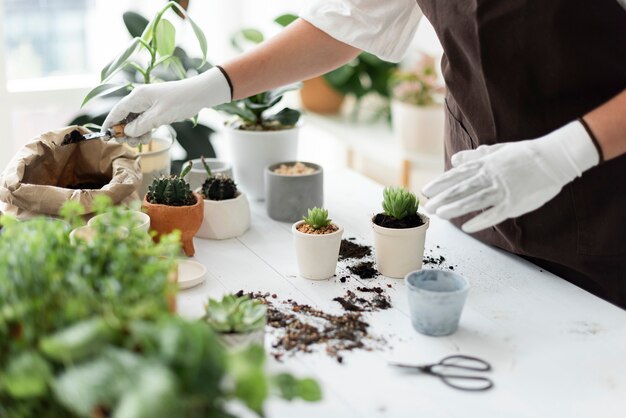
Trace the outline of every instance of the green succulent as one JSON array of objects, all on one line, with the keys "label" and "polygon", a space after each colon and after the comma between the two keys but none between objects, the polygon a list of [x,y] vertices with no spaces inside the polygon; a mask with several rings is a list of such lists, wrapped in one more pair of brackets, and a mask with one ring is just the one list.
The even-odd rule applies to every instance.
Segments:
[{"label": "green succulent", "polygon": [[415,195],[404,188],[400,187],[386,187],[383,192],[383,196],[384,198],[382,204],[383,210],[385,214],[399,220],[403,219],[410,215],[414,215],[417,213],[419,201]]},{"label": "green succulent", "polygon": [[325,227],[331,224],[332,220],[328,218],[328,210],[321,208],[316,207],[312,209],[308,209],[308,216],[303,217],[304,222],[313,228],[317,230]]},{"label": "green succulent", "polygon": [[202,185],[202,193],[205,199],[218,201],[232,199],[237,195],[237,187],[235,182],[229,177],[221,174],[213,175],[208,164],[206,162],[202,155],[201,161],[208,175],[208,177]]},{"label": "green succulent", "polygon": [[190,206],[195,204],[196,200],[187,182],[183,179],[190,172],[192,165],[190,161],[179,176],[165,176],[154,180],[150,186],[146,197],[149,203],[160,204],[171,206]]},{"label": "green succulent", "polygon": [[226,295],[221,300],[209,299],[206,308],[206,313],[205,318],[208,323],[216,332],[223,333],[245,333],[261,329],[265,326],[267,307],[260,301],[255,299],[251,299],[247,296]]}]

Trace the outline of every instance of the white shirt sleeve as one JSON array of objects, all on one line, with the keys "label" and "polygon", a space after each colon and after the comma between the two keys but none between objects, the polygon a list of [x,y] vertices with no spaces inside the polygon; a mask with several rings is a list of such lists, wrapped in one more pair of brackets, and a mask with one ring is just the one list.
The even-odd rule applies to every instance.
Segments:
[{"label": "white shirt sleeve", "polygon": [[300,12],[300,17],[336,39],[352,46],[371,53],[384,60],[397,62],[402,59],[413,38],[422,14],[415,0],[307,0],[306,4]]}]

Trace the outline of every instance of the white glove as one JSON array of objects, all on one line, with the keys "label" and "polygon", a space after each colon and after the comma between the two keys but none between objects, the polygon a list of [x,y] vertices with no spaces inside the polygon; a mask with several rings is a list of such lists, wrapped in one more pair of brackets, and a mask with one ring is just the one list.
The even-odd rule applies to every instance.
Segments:
[{"label": "white glove", "polygon": [[190,118],[197,114],[202,108],[214,106],[231,101],[231,93],[229,82],[219,68],[215,67],[199,75],[183,80],[138,86],[127,96],[120,100],[107,117],[102,127],[102,132],[118,123],[127,117],[129,113],[141,113],[139,117],[125,126],[124,131],[127,138],[119,138],[118,142],[128,141],[131,146],[135,146],[141,143],[145,144],[150,141],[152,129],[174,122]]},{"label": "white glove", "polygon": [[536,139],[492,145],[483,145],[474,150],[462,151],[452,156],[451,161],[453,168],[424,187],[423,194],[431,199],[425,206],[426,210],[446,219],[458,217],[474,211],[489,209],[463,224],[462,229],[468,233],[473,233],[497,224],[507,219],[516,217],[537,209],[557,195],[562,188],[584,172],[599,163],[600,155],[586,129],[578,120],[568,124],[545,136]]}]

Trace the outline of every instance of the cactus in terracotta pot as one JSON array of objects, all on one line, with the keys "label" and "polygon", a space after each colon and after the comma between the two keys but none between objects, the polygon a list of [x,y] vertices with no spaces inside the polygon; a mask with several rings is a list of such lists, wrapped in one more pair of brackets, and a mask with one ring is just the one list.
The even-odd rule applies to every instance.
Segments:
[{"label": "cactus in terracotta pot", "polygon": [[156,232],[155,239],[158,240],[161,235],[170,233],[175,230],[180,230],[183,250],[187,256],[192,256],[196,253],[193,244],[193,237],[201,226],[204,215],[204,201],[200,195],[192,191],[184,178],[192,168],[190,162],[179,176],[162,177],[154,180],[145,196],[143,204],[151,220],[150,229]]}]

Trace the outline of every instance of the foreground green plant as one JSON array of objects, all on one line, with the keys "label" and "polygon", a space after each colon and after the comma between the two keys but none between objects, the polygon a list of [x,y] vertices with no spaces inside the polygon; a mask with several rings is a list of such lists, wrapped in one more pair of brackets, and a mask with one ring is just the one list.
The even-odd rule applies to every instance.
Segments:
[{"label": "foreground green plant", "polygon": [[155,179],[149,187],[146,197],[149,203],[160,204],[171,206],[188,206],[196,204],[196,199],[193,194],[188,183],[184,178],[188,174],[192,167],[191,161],[178,176],[166,176]]},{"label": "foreground green plant", "polygon": [[206,306],[206,310],[205,319],[214,331],[221,333],[245,333],[255,331],[261,329],[265,326],[267,307],[260,301],[255,299],[251,299],[247,296],[225,295],[221,300],[209,299]]},{"label": "foreground green plant", "polygon": [[217,201],[233,199],[238,193],[236,184],[232,178],[221,174],[213,175],[209,166],[206,162],[203,155],[201,161],[208,176],[201,188],[204,198],[207,199]]},{"label": "foreground green plant", "polygon": [[332,220],[328,218],[328,210],[321,208],[316,207],[308,210],[308,216],[303,217],[304,222],[311,227],[316,230],[318,230],[330,225],[332,222]]},{"label": "foreground green plant", "polygon": [[[233,354],[225,351],[208,325],[202,321],[187,322],[171,312],[169,302],[175,290],[169,280],[180,246],[178,234],[163,236],[157,245],[142,231],[130,227],[133,223],[132,214],[120,209],[111,209],[109,200],[100,196],[94,204],[97,213],[112,213],[108,222],[95,224],[96,233],[93,241],[71,244],[65,223],[42,218],[21,223],[6,217],[0,218],[4,226],[0,239],[0,416],[14,418],[53,418],[111,416],[118,418],[224,417],[233,417],[226,409],[229,402],[238,401],[262,416],[265,400],[271,395],[315,401],[321,398],[320,387],[312,379],[298,379],[288,374],[268,375],[264,369],[265,355],[262,348],[254,346]],[[81,225],[81,205],[69,204],[64,209],[66,220],[76,226]],[[122,227],[128,228],[128,235],[121,241],[116,233]]]},{"label": "foreground green plant", "polygon": [[383,191],[383,200],[382,205],[384,214],[399,220],[403,219],[408,216],[417,214],[418,206],[419,202],[415,195],[404,188],[400,187],[386,187]]}]

